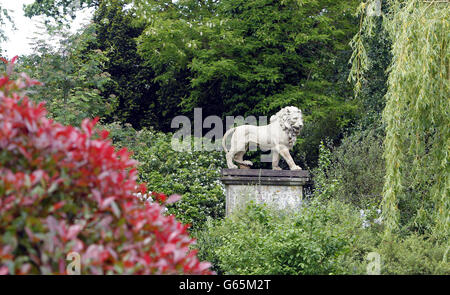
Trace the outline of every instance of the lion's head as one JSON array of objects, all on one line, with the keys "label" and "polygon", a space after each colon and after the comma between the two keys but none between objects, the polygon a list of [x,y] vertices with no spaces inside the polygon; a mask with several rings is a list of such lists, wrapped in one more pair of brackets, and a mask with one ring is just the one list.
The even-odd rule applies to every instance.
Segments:
[{"label": "lion's head", "polygon": [[303,123],[302,114],[301,110],[293,106],[289,106],[282,109],[270,118],[270,123],[278,121],[282,129],[288,134],[289,138],[289,143],[292,147],[295,142],[298,135],[303,127]]}]

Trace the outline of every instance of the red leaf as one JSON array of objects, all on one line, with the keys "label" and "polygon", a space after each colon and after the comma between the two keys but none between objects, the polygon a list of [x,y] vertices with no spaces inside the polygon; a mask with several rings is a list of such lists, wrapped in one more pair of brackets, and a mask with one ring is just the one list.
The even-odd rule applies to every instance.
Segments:
[{"label": "red leaf", "polygon": [[13,57],[10,63],[13,64],[14,64],[17,59],[18,59],[18,55],[17,55]]},{"label": "red leaf", "polygon": [[141,194],[145,194],[147,192],[147,188],[146,183],[141,183],[140,185],[139,183],[138,192],[140,192]]},{"label": "red leaf", "polygon": [[109,131],[105,130],[101,130],[103,131],[100,131],[100,135],[101,139],[105,140],[106,139],[107,139],[109,135]]},{"label": "red leaf", "polygon": [[70,226],[67,232],[66,238],[67,240],[71,240],[75,238],[82,229],[83,227],[81,225],[78,224]]},{"label": "red leaf", "polygon": [[66,201],[61,201],[53,205],[52,211],[55,211],[61,208],[65,205]]}]

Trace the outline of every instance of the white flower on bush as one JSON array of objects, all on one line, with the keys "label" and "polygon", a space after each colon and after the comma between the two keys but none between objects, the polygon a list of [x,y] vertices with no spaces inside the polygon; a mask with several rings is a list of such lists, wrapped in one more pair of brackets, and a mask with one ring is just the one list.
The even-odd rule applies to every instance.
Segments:
[{"label": "white flower on bush", "polygon": [[147,194],[143,194],[139,192],[137,193],[132,194],[134,195],[140,199],[142,201],[148,201],[152,202],[154,200],[151,197],[151,191],[150,193],[149,191],[150,195],[149,194],[145,193]]},{"label": "white flower on bush", "polygon": [[375,219],[374,218],[374,223],[382,225],[380,224],[382,224],[382,220],[383,220],[381,216],[379,217]]},{"label": "white flower on bush", "polygon": [[363,220],[362,225],[363,228],[367,228],[370,227],[370,222],[366,220]]},{"label": "white flower on bush", "polygon": [[[137,193],[132,194],[134,195],[140,199],[142,201],[152,202],[154,201],[152,197],[151,196],[152,192],[150,191],[147,193],[143,194],[139,192]],[[168,210],[165,206],[164,208],[164,212],[167,212]]]},{"label": "white flower on bush", "polygon": [[[383,220],[381,216],[381,209],[377,208],[379,209],[374,210],[366,209],[367,210],[361,209],[360,210],[360,217],[362,220],[362,226],[363,228],[367,228],[371,226],[371,219],[373,223],[373,224],[377,224],[381,225]],[[374,217],[375,214],[378,217]]]},{"label": "white flower on bush", "polygon": [[360,211],[360,216],[361,218],[365,218],[366,216],[365,212],[362,208]]}]

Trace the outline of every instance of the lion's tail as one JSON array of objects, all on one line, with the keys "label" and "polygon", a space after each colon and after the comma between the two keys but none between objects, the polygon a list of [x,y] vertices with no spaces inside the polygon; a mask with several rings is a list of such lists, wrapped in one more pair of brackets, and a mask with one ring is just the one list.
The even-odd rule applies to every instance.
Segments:
[{"label": "lion's tail", "polygon": [[222,143],[223,151],[224,149],[225,153],[228,153],[228,151],[226,147],[226,139],[230,134],[234,133],[234,132],[236,128],[231,128],[227,130],[222,139]]}]

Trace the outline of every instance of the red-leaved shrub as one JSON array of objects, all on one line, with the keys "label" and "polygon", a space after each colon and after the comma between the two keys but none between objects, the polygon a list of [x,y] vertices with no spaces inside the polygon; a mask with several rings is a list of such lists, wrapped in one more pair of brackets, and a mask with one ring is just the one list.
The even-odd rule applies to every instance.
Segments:
[{"label": "red-leaved shrub", "polygon": [[[136,163],[125,149],[115,151],[105,131],[98,132],[94,128],[96,120],[84,120],[80,129],[70,126],[64,126],[46,118],[46,111],[42,103],[36,105],[27,98],[24,92],[28,87],[39,83],[22,74],[17,80],[10,79],[15,58],[7,64],[8,71],[0,77],[0,274],[64,274],[69,263],[66,256],[71,252],[78,252],[81,258],[81,273],[88,274],[210,274],[209,263],[197,261],[196,252],[188,248],[194,241],[187,234],[187,226],[177,222],[173,216],[165,216],[161,205],[156,202],[144,202],[135,196],[137,171]],[[156,194],[156,200],[166,200],[165,196]],[[138,191],[145,193],[145,185],[140,185]]]}]

